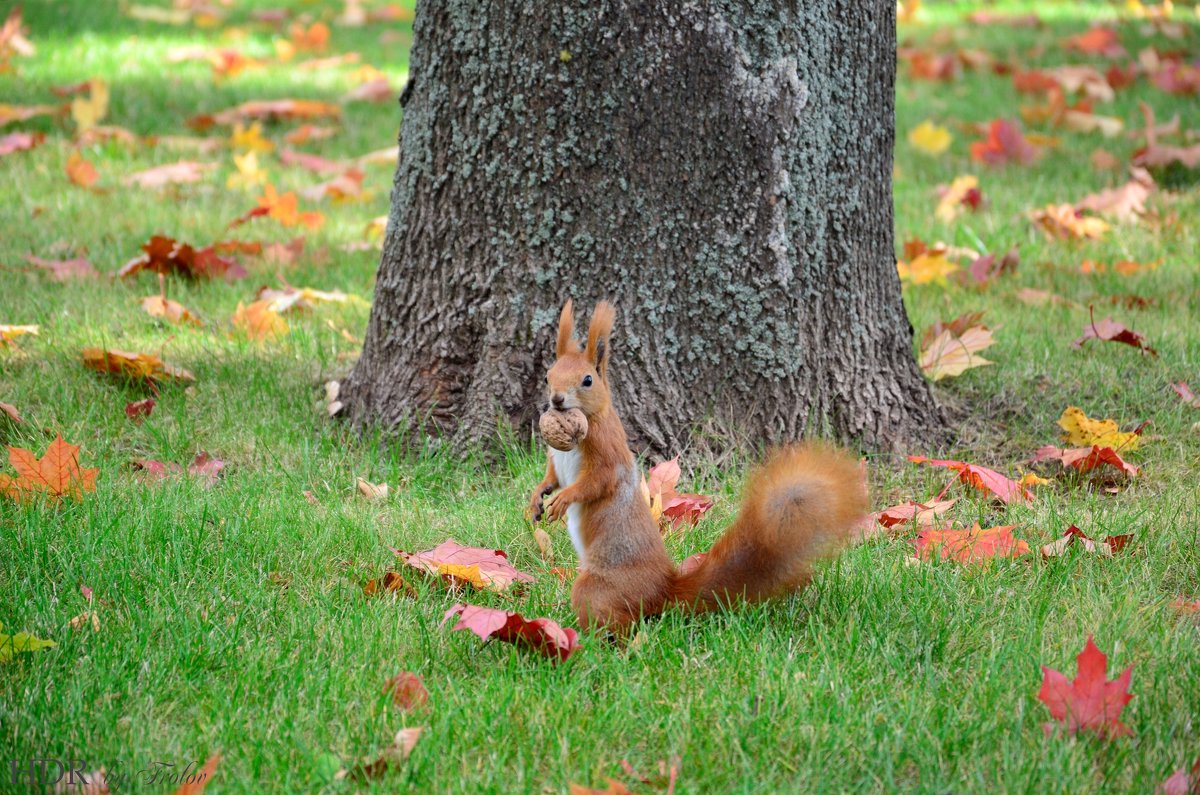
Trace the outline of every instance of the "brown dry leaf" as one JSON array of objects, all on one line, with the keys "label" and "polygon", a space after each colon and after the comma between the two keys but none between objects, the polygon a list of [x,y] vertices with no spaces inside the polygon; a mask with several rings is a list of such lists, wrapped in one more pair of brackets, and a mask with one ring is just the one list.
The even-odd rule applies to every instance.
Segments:
[{"label": "brown dry leaf", "polygon": [[390,695],[393,703],[396,707],[404,711],[411,711],[427,706],[429,695],[420,676],[411,672],[402,672],[387,679],[384,686],[384,692]]},{"label": "brown dry leaf", "polygon": [[1033,211],[1030,215],[1031,220],[1041,228],[1049,239],[1100,239],[1111,226],[1100,218],[1084,215],[1069,204],[1050,204],[1043,209]]},{"label": "brown dry leaf", "polygon": [[400,595],[411,598],[417,598],[418,594],[417,590],[398,573],[393,571],[388,571],[380,578],[371,580],[364,585],[364,595],[369,597],[377,595],[388,594]]},{"label": "brown dry leaf", "polygon": [[14,405],[0,401],[0,412],[7,416],[15,423],[22,423],[23,421],[18,409]]},{"label": "brown dry leaf", "polygon": [[404,728],[397,732],[391,745],[373,762],[359,764],[349,770],[340,770],[335,777],[338,781],[347,778],[359,782],[381,778],[390,769],[400,766],[410,755],[425,727]]},{"label": "brown dry leaf", "polygon": [[66,173],[73,184],[86,188],[91,188],[99,180],[99,175],[94,165],[80,156],[78,152],[72,152],[66,165]]},{"label": "brown dry leaf", "polygon": [[1103,190],[1089,195],[1075,204],[1076,211],[1081,212],[1087,210],[1104,215],[1109,215],[1123,222],[1135,221],[1146,214],[1146,202],[1156,187],[1155,181],[1145,169],[1135,167],[1131,171],[1131,179],[1119,187]]},{"label": "brown dry leaf", "polygon": [[1136,152],[1131,161],[1133,165],[1148,168],[1164,168],[1176,162],[1189,169],[1200,167],[1200,143],[1186,147],[1162,145],[1157,144],[1157,128],[1155,127],[1153,110],[1144,102],[1138,102],[1146,121],[1146,146]]},{"label": "brown dry leaf", "polygon": [[232,320],[233,324],[244,332],[251,339],[262,341],[275,338],[287,333],[289,329],[287,322],[271,307],[271,301],[257,300],[246,306],[239,302]]},{"label": "brown dry leaf", "polygon": [[554,557],[551,538],[541,527],[535,527],[533,533],[534,539],[538,547],[542,558],[548,562],[553,563]]},{"label": "brown dry leaf", "polygon": [[357,478],[357,489],[361,495],[370,500],[379,500],[386,499],[389,494],[389,487],[387,483],[374,484],[362,478]]},{"label": "brown dry leaf", "polygon": [[945,329],[921,352],[920,363],[921,368],[932,381],[938,381],[944,378],[959,375],[968,369],[988,365],[993,363],[976,354],[994,343],[990,330],[986,326],[978,325],[967,329],[960,335],[955,335],[951,329]]},{"label": "brown dry leaf", "polygon": [[1104,557],[1110,558],[1125,547],[1132,538],[1132,534],[1109,536],[1100,541],[1092,540],[1075,525],[1071,524],[1060,538],[1041,547],[1041,554],[1045,557],[1055,557],[1064,555],[1069,547],[1077,542],[1089,553]]},{"label": "brown dry leaf", "polygon": [[200,320],[186,308],[177,302],[162,297],[157,295],[144,298],[141,303],[142,308],[151,316],[163,318],[175,323],[187,323],[197,326],[202,325]]},{"label": "brown dry leaf", "polygon": [[200,795],[211,780],[215,774],[217,766],[220,760],[220,753],[210,755],[202,770],[195,774],[195,781],[185,783],[176,790],[174,795]]},{"label": "brown dry leaf", "polygon": [[1073,308],[1080,307],[1077,303],[1056,294],[1047,291],[1030,288],[1022,288],[1016,292],[1017,299],[1027,304],[1036,306],[1050,304]]},{"label": "brown dry leaf", "polygon": [[231,125],[237,122],[252,120],[269,120],[310,119],[324,118],[341,119],[341,109],[338,105],[314,100],[284,99],[280,100],[259,100],[246,102],[211,115],[200,115],[189,120],[189,125],[196,128],[204,129],[214,124]]},{"label": "brown dry leaf", "polygon": [[86,257],[79,257],[68,260],[50,260],[27,254],[26,261],[35,266],[49,272],[53,280],[63,282],[76,278],[97,276],[98,272]]},{"label": "brown dry leaf", "polygon": [[97,613],[94,611],[86,611],[70,619],[69,624],[70,628],[76,630],[81,630],[86,628],[89,624],[94,632],[99,632],[101,627]]},{"label": "brown dry leaf", "polygon": [[188,370],[166,363],[157,356],[150,354],[112,350],[90,347],[82,351],[83,362],[85,366],[96,371],[120,376],[125,378],[155,381],[175,380],[183,382],[192,382],[196,379]]}]

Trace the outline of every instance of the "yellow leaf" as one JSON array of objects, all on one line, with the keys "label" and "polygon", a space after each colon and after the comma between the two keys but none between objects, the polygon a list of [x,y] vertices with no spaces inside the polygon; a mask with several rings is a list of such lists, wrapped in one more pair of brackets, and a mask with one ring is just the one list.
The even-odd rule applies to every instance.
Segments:
[{"label": "yellow leaf", "polygon": [[77,125],[77,129],[81,132],[91,129],[106,116],[109,102],[109,89],[106,82],[97,77],[89,81],[90,90],[88,98],[76,97],[71,104],[71,114]]},{"label": "yellow leaf", "polygon": [[39,325],[0,325],[0,346],[6,346],[12,343],[15,338],[26,334],[37,335],[41,332]]},{"label": "yellow leaf", "polygon": [[234,155],[233,159],[238,172],[230,175],[227,179],[226,184],[228,189],[243,188],[251,188],[266,184],[268,177],[267,172],[259,167],[256,151],[251,151],[243,155]]},{"label": "yellow leaf", "polygon": [[239,302],[233,318],[233,324],[244,331],[251,338],[259,341],[273,338],[288,332],[288,324],[280,315],[271,308],[269,301],[258,300],[245,307]]},{"label": "yellow leaf", "polygon": [[944,153],[949,147],[953,139],[947,128],[934,124],[931,120],[926,120],[911,130],[908,136],[909,143],[918,150],[934,156]]},{"label": "yellow leaf", "polygon": [[978,188],[978,179],[972,175],[964,175],[955,178],[940,200],[935,211],[935,217],[948,223],[954,220],[962,211],[962,202],[969,192]]},{"label": "yellow leaf", "polygon": [[1084,215],[1076,210],[1073,205],[1067,204],[1055,205],[1051,204],[1040,210],[1033,211],[1030,217],[1045,233],[1051,239],[1085,238],[1092,239],[1099,239],[1111,228],[1109,224],[1100,218]]},{"label": "yellow leaf", "polygon": [[253,152],[268,152],[273,151],[275,147],[274,143],[262,136],[262,126],[260,122],[253,122],[247,127],[240,123],[235,123],[233,132],[231,134],[229,144],[232,149]]},{"label": "yellow leaf", "polygon": [[1021,487],[1026,488],[1047,485],[1054,481],[1037,476],[1034,472],[1025,472],[1017,482]]},{"label": "yellow leaf", "polygon": [[898,262],[897,266],[900,279],[915,284],[937,283],[943,285],[947,284],[947,277],[959,269],[958,265],[946,259],[945,250],[933,250],[921,254],[913,259],[910,263]]},{"label": "yellow leaf", "polygon": [[1117,422],[1112,419],[1099,420],[1090,418],[1079,408],[1071,406],[1064,410],[1058,422],[1063,431],[1062,438],[1073,446],[1084,447],[1094,445],[1102,447],[1110,447],[1116,450],[1136,450],[1140,443],[1140,435],[1130,432],[1120,432]]},{"label": "yellow leaf", "polygon": [[445,563],[439,563],[436,568],[439,574],[448,575],[467,582],[480,589],[485,589],[489,586],[490,582],[482,573],[478,564],[465,565]]}]

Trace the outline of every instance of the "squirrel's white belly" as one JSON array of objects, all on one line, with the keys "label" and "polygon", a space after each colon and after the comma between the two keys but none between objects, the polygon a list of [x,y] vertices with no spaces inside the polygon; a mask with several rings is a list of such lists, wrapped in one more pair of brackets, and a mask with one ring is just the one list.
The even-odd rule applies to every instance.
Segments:
[{"label": "squirrel's white belly", "polygon": [[[555,472],[560,488],[564,489],[571,485],[577,480],[580,473],[582,462],[582,456],[579,450],[561,451],[554,449],[552,453]],[[581,567],[586,565],[582,535],[582,505],[573,502],[567,509],[566,514],[567,530],[577,554]]]}]

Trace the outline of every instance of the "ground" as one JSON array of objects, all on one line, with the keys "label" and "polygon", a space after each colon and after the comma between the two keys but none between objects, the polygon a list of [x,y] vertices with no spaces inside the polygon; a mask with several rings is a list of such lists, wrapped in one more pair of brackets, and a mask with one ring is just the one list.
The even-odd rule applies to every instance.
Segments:
[{"label": "ground", "polygon": [[[1151,203],[1154,217],[1116,225],[1096,241],[1048,240],[1028,219],[1029,211],[1123,183],[1144,100],[1162,122],[1179,113],[1184,131],[1200,128],[1196,95],[1170,93],[1140,77],[1095,110],[1125,121],[1116,138],[1029,123],[1025,130],[1057,138],[1036,164],[990,167],[970,159],[971,124],[1018,118],[1017,105],[1039,102],[990,69],[964,69],[947,81],[920,79],[902,62],[897,95],[896,236],[1002,253],[1019,243],[1020,267],[983,287],[960,283],[907,285],[904,298],[915,329],[981,309],[997,338],[983,366],[936,385],[956,424],[954,447],[909,451],[973,461],[1017,478],[1038,446],[1058,442],[1060,413],[1072,405],[1131,429],[1147,419],[1134,479],[1055,474],[1030,503],[1003,507],[959,483],[949,521],[1010,526],[1036,550],[1075,523],[1093,536],[1133,533],[1131,545],[1112,559],[1078,553],[971,564],[913,562],[913,530],[881,535],[842,554],[801,597],[697,620],[674,614],[644,625],[626,649],[589,637],[565,664],[446,628],[441,615],[459,600],[572,622],[567,586],[549,568],[575,565],[566,532],[552,527],[554,563],[544,560],[521,511],[543,460],[528,438],[506,439],[501,460],[461,462],[439,452],[408,453],[326,419],[323,382],[346,373],[364,331],[378,254],[367,224],[386,212],[392,164],[365,165],[364,198],[300,202],[326,218],[317,232],[259,217],[231,231],[226,226],[255,205],[261,189],[226,187],[236,149],[197,154],[169,143],[76,142],[73,117],[15,121],[0,132],[44,131],[43,145],[0,158],[8,196],[0,209],[0,322],[41,327],[0,352],[0,399],[19,409],[23,422],[0,421],[5,443],[42,453],[57,433],[78,446],[81,465],[100,469],[95,491],[78,500],[0,500],[0,625],[58,643],[0,665],[0,760],[73,758],[123,773],[223,755],[209,792],[318,791],[559,792],[616,778],[642,792],[663,791],[663,781],[637,785],[620,760],[657,779],[659,760],[679,762],[676,792],[925,791],[1146,792],[1200,754],[1200,623],[1170,605],[1200,598],[1196,465],[1200,457],[1200,409],[1186,405],[1168,385],[1184,380],[1200,391],[1200,291],[1195,177],[1174,168]],[[330,23],[327,49],[277,64],[280,31],[251,17],[259,2],[217,3],[225,19],[166,22],[132,18],[144,5],[63,0],[25,4],[32,54],[14,56],[0,79],[0,105],[64,104],[50,89],[102,77],[112,89],[106,124],[147,136],[230,136],[227,126],[196,132],[184,120],[252,99],[309,98],[339,103],[369,63],[399,89],[411,35],[407,15],[352,28],[339,22],[340,2],[279,0],[298,19]],[[1026,68],[1066,63],[1127,64],[1147,45],[1196,57],[1200,17],[1180,3],[1166,26],[1136,18],[1137,4],[987,4],[989,11],[1039,14],[1039,28],[966,22],[971,3],[929,4],[900,26],[901,45],[932,52],[979,50]],[[198,245],[228,239],[307,242],[295,263],[243,255],[250,277],[232,282],[167,279],[168,295],[200,316],[203,326],[175,325],[144,313],[139,302],[159,289],[153,274],[110,278],[155,233]],[[1046,736],[1041,665],[1069,673],[1089,634],[1108,655],[1110,677],[1133,665],[1128,738]],[[399,565],[389,548],[427,549],[447,538],[503,550],[537,581],[518,594],[447,593],[439,583],[410,575],[416,598],[366,598],[362,585]],[[88,345],[157,354],[195,374],[194,385],[162,384],[151,416],[135,423],[123,409],[151,391],[83,368],[80,351]],[[341,161],[394,145],[400,112],[393,102],[348,101],[336,136],[292,147]],[[287,316],[288,332],[259,340],[231,321],[238,304],[281,282],[364,298]],[[746,460],[721,467],[690,460],[684,486],[716,495],[716,508],[667,544],[678,559],[707,548],[733,514]],[[874,508],[934,497],[950,473],[889,457],[870,457]],[[407,762],[363,786],[333,778],[337,769],[375,758],[401,727],[426,727]],[[183,158],[218,164],[199,182],[159,190],[123,186],[122,175]],[[204,60],[167,64],[168,52],[191,45],[225,46],[272,63],[221,79]],[[182,474],[149,484],[131,463],[138,458],[186,464],[202,449],[226,463],[215,486]],[[979,178],[985,205],[948,223],[933,217],[937,186],[969,172]],[[279,161],[293,121],[263,128],[277,148],[258,157],[279,191],[302,189],[329,178]],[[1074,349],[1092,306],[1143,334],[1160,355],[1105,341]],[[1100,21],[1116,24],[1126,57],[1066,52],[1060,41]],[[389,675],[415,671],[431,693],[427,709],[400,712],[382,688]],[[85,255],[104,276],[56,282],[25,260],[28,254],[56,260]],[[927,118],[950,129],[950,150],[934,157],[911,146],[907,133]],[[70,183],[65,166],[74,151],[99,170],[94,191]],[[298,61],[356,51],[362,61],[306,72]],[[1072,303],[1033,306],[1017,298],[1023,288],[1048,291]],[[388,498],[369,501],[355,490],[356,477],[391,486]],[[1097,147],[1118,158],[1116,171],[1093,166]],[[71,619],[92,610],[99,626],[70,627]],[[1122,274],[1118,261],[1159,265]],[[1104,273],[1080,272],[1085,259],[1108,267]],[[170,791],[141,780],[133,790]]]}]

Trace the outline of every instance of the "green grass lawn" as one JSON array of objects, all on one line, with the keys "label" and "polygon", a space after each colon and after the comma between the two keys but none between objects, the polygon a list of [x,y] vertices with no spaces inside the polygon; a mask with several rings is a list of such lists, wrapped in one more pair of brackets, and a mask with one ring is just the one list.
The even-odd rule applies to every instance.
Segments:
[{"label": "green grass lawn", "polygon": [[[915,329],[979,309],[998,340],[984,355],[994,363],[936,385],[958,431],[952,449],[912,448],[988,465],[1016,478],[1037,446],[1058,442],[1057,417],[1070,404],[1129,429],[1148,419],[1133,481],[1060,475],[1029,504],[1003,508],[956,484],[955,525],[1009,525],[1035,549],[1075,524],[1094,536],[1133,533],[1132,546],[1111,560],[1078,553],[975,565],[911,564],[913,531],[884,536],[847,551],[800,597],[701,619],[672,615],[645,624],[627,649],[590,637],[565,665],[439,626],[454,601],[474,601],[573,624],[568,587],[548,570],[575,563],[565,531],[552,530],[555,562],[543,558],[521,512],[543,461],[531,444],[509,445],[499,466],[461,462],[438,452],[409,456],[325,419],[322,383],[347,372],[365,329],[378,251],[362,248],[367,223],[386,212],[392,165],[365,167],[365,201],[300,203],[327,216],[317,233],[258,219],[229,233],[225,225],[255,205],[259,191],[226,187],[235,154],[106,141],[79,150],[100,172],[99,193],[69,184],[64,167],[75,148],[71,118],[18,121],[0,132],[44,131],[44,145],[0,158],[6,196],[0,207],[0,323],[41,326],[0,352],[0,399],[20,409],[24,423],[0,422],[2,441],[41,453],[57,433],[80,447],[83,466],[100,468],[96,492],[60,505],[0,500],[0,625],[56,641],[56,647],[0,664],[0,792],[28,790],[10,783],[10,760],[74,758],[124,775],[223,754],[210,792],[566,792],[571,782],[600,787],[612,776],[642,792],[663,792],[666,781],[637,784],[619,762],[657,776],[660,760],[678,760],[677,793],[864,792],[1146,792],[1200,754],[1200,621],[1170,608],[1175,598],[1200,599],[1200,409],[1186,406],[1168,386],[1183,379],[1200,392],[1200,193],[1193,175],[1178,174],[1151,201],[1158,220],[1116,225],[1101,241],[1048,241],[1025,214],[1124,182],[1125,170],[1099,171],[1090,162],[1097,147],[1126,162],[1141,141],[1026,125],[1058,141],[1036,165],[989,168],[970,160],[968,124],[1015,117],[1022,101],[1008,77],[968,69],[948,83],[913,79],[901,63],[897,114],[897,244],[911,238],[1001,253],[1019,244],[1020,269],[987,286],[913,285],[904,296]],[[35,52],[0,77],[0,105],[62,103],[50,89],[100,77],[111,85],[108,123],[144,136],[227,136],[229,130],[189,131],[184,120],[255,98],[341,99],[365,63],[402,85],[412,27],[406,20],[342,27],[334,0],[239,1],[218,26],[136,21],[110,1],[46,0],[24,4]],[[901,43],[949,52],[975,48],[1029,67],[1107,60],[1063,51],[1058,41],[1101,19],[1117,20],[1124,47],[1200,54],[1200,15],[1177,5],[1178,40],[1128,15],[1124,3],[987,4],[1043,16],[1040,29],[965,23],[975,3],[932,3],[900,30]],[[170,296],[203,318],[203,327],[171,325],[143,313],[139,301],[159,289],[154,277],[107,278],[158,232],[200,246],[232,236],[275,243],[306,234],[304,255],[288,266],[247,257],[248,280],[169,283]],[[1109,656],[1110,677],[1132,664],[1134,698],[1122,715],[1133,737],[1044,737],[1040,665],[1075,674],[1075,658],[1090,633]],[[420,550],[447,539],[501,549],[538,580],[519,595],[453,594],[413,576],[416,598],[365,598],[362,585],[397,564],[388,546]],[[278,64],[216,81],[207,62],[166,63],[172,48],[218,44],[271,60],[280,34],[251,15],[277,6],[332,26],[329,54],[359,52],[361,62],[312,72]],[[90,345],[156,354],[195,373],[194,386],[163,385],[151,417],[134,424],[122,409],[148,390],[84,370],[79,352]],[[230,320],[259,287],[283,282],[365,298],[287,317],[290,331],[275,340],[249,340]],[[336,136],[292,148],[344,160],[395,145],[400,109],[390,102],[349,102]],[[679,558],[707,548],[735,512],[742,468],[721,472],[694,461],[685,486],[717,495],[716,509],[667,545]],[[949,474],[886,456],[871,457],[874,508],[937,495]],[[1138,100],[1200,131],[1200,100],[1163,91],[1141,79],[1095,109],[1141,128]],[[332,772],[377,757],[400,727],[426,727],[409,760],[375,783],[335,781]],[[134,458],[186,463],[202,449],[227,462],[215,488],[181,476],[148,486],[131,467]],[[122,175],[183,158],[217,164],[202,182],[158,191],[123,187]],[[1071,349],[1087,322],[1089,305],[1146,335],[1158,358],[1109,342]],[[950,223],[934,219],[935,187],[966,173],[978,175],[986,205]],[[431,693],[428,708],[403,714],[382,690],[387,676],[416,671]],[[54,260],[86,255],[105,277],[57,283],[26,263],[28,253]],[[930,157],[909,146],[906,133],[929,118],[955,136],[948,153]],[[280,164],[277,152],[258,155],[274,186],[296,191],[329,178]],[[1082,261],[1160,263],[1132,275],[1080,273]],[[1023,287],[1053,292],[1074,304],[1032,307],[1016,297]],[[389,498],[372,502],[356,494],[355,478],[391,484]],[[112,791],[170,792],[172,786],[135,779]],[[100,630],[70,628],[71,618],[94,609]],[[264,128],[278,146],[294,122]]]}]

